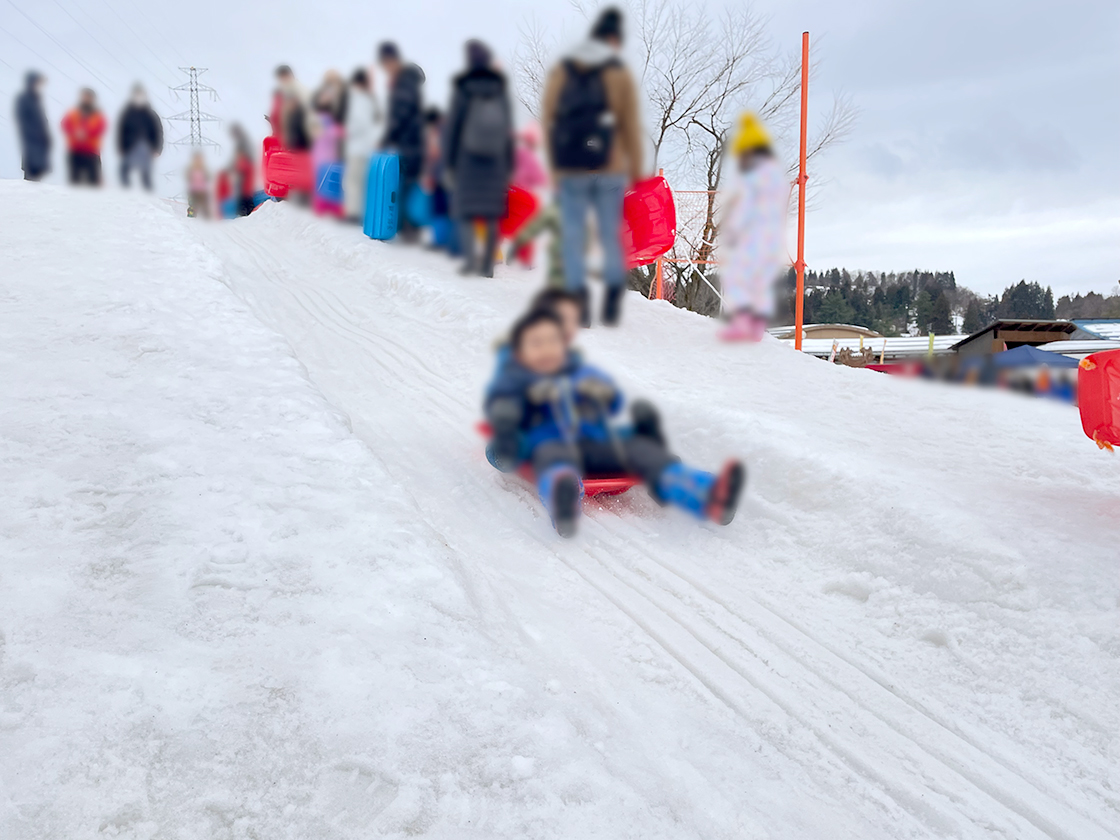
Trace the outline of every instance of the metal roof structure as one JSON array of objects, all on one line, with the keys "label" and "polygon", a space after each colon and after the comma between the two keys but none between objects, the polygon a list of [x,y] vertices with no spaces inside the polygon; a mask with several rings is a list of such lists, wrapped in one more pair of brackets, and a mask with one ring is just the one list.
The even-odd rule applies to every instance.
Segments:
[{"label": "metal roof structure", "polygon": [[1076,319],[1072,322],[1077,325],[1081,330],[1111,341],[1120,341],[1120,319]]},{"label": "metal roof structure", "polygon": [[1039,345],[1039,349],[1053,352],[1079,359],[1092,353],[1116,349],[1120,349],[1120,339],[1114,340],[1093,340],[1072,339],[1052,342],[1043,345]]},{"label": "metal roof structure", "polygon": [[1057,320],[1022,319],[1000,319],[989,324],[968,336],[962,337],[952,349],[956,350],[961,345],[973,341],[987,333],[995,331],[1012,331],[1018,333],[1036,333],[1040,334],[1057,332],[1071,334],[1077,331],[1077,325],[1071,321]]},{"label": "metal roof structure", "polygon": [[[915,359],[925,357],[929,352],[929,336],[900,336],[892,337],[864,339],[863,348],[872,350],[877,360],[881,354],[884,360]],[[803,352],[821,358],[827,358],[831,355],[834,342],[838,351],[845,348],[858,352],[860,348],[859,338],[831,339],[819,339],[805,338],[802,343]],[[937,356],[950,354],[954,345],[965,337],[958,335],[935,336],[933,354]],[[794,346],[793,338],[779,340],[790,347]]]}]

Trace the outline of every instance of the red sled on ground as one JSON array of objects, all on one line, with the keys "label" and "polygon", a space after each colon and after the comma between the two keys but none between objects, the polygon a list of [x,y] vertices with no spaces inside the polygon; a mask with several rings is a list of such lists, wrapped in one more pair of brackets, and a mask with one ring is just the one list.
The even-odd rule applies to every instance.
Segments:
[{"label": "red sled on ground", "polygon": [[508,239],[514,237],[527,222],[539,211],[539,201],[532,193],[518,186],[511,186],[508,192],[508,210],[506,216],[499,221],[499,231],[501,236]]},{"label": "red sled on ground", "polygon": [[[603,476],[583,479],[584,495],[588,497],[598,495],[618,495],[641,483],[638,477],[627,475]],[[532,485],[536,485],[536,480],[531,468],[528,464],[522,464],[517,474]],[[489,423],[482,421],[477,424],[476,429],[488,440],[492,435],[492,429]]]},{"label": "red sled on ground", "polygon": [[671,249],[675,241],[677,220],[674,200],[667,181],[663,176],[656,176],[636,183],[624,196],[623,221],[620,232],[623,248],[629,268],[651,263]]},{"label": "red sled on ground", "polygon": [[315,186],[310,151],[293,151],[282,149],[279,138],[270,135],[263,140],[262,170],[265,192],[271,197],[284,198],[292,191],[311,193]]},{"label": "red sled on ground", "polygon": [[1112,451],[1114,446],[1120,446],[1120,349],[1091,354],[1080,361],[1078,375],[1078,401],[1083,430],[1100,448]]}]

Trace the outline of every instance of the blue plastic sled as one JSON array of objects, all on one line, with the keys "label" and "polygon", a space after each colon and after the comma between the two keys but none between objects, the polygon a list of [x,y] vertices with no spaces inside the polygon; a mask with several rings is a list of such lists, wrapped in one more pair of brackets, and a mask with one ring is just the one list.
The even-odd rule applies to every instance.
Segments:
[{"label": "blue plastic sled", "polygon": [[339,163],[328,163],[320,166],[316,174],[316,192],[321,198],[334,204],[341,204],[343,199],[343,165]]},{"label": "blue plastic sled", "polygon": [[407,216],[415,227],[428,227],[432,222],[432,195],[423,189],[419,184],[415,184],[410,191],[407,198],[406,209]]},{"label": "blue plastic sled", "polygon": [[385,240],[393,239],[397,231],[399,211],[400,175],[399,158],[393,154],[379,154],[372,158],[370,164],[363,231],[372,239]]}]

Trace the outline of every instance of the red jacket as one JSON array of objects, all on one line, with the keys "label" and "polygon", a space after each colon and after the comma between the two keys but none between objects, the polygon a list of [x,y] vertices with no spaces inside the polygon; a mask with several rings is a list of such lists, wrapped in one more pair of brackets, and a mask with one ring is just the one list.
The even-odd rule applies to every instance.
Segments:
[{"label": "red jacket", "polygon": [[236,155],[234,166],[239,181],[241,197],[250,198],[254,195],[254,166],[250,156],[240,153]]},{"label": "red jacket", "polygon": [[101,139],[107,127],[106,120],[100,111],[83,112],[78,106],[68,112],[62,122],[62,129],[67,139],[68,149],[72,152],[96,155],[100,153]]}]

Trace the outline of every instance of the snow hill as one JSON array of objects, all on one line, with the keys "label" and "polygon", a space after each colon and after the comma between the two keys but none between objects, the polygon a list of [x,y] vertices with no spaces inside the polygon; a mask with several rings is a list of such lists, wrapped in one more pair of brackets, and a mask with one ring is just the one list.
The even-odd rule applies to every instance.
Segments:
[{"label": "snow hill", "polygon": [[734,525],[722,530],[657,507],[640,490],[590,506],[576,541],[557,539],[529,489],[489,468],[474,429],[496,338],[540,281],[511,267],[493,281],[463,280],[442,257],[379,242],[286,205],[268,205],[246,220],[206,225],[153,198],[0,181],[0,838],[525,838],[1120,838],[1116,740],[1120,725],[1120,464],[1082,437],[1074,408],[1013,395],[907,381],[828,365],[777,344],[731,348],[715,342],[713,322],[630,294],[621,330],[592,329],[581,341],[588,356],[661,406],[677,451],[703,466],[740,453],[751,467],[750,493]]}]

